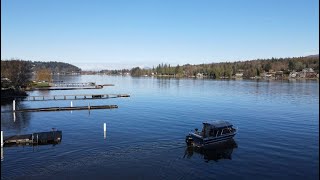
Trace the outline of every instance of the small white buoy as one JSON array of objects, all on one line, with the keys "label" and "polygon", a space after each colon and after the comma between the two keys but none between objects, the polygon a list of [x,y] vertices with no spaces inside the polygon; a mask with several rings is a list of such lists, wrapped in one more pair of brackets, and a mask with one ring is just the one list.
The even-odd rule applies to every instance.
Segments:
[{"label": "small white buoy", "polygon": [[104,139],[106,139],[106,123],[104,123]]},{"label": "small white buoy", "polygon": [[17,110],[16,109],[15,100],[13,100],[13,111]]}]

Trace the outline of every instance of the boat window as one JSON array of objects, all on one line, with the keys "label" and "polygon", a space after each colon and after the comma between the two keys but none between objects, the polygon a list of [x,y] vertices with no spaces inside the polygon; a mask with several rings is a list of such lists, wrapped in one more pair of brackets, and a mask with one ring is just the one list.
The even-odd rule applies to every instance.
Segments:
[{"label": "boat window", "polygon": [[221,134],[226,134],[231,133],[230,129],[228,128],[226,128],[222,130]]},{"label": "boat window", "polygon": [[213,136],[213,134],[214,130],[212,129],[210,129],[209,134],[209,136]]},{"label": "boat window", "polygon": [[216,136],[217,136],[221,135],[221,130],[217,130]]},{"label": "boat window", "polygon": [[218,130],[214,130],[214,131],[213,135],[216,136],[218,135]]}]

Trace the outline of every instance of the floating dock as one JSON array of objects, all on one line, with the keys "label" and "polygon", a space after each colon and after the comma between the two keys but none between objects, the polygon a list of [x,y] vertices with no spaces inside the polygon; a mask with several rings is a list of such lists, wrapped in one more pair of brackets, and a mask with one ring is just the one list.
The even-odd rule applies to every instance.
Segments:
[{"label": "floating dock", "polygon": [[40,145],[53,144],[57,144],[61,142],[62,140],[62,131],[61,131],[51,130],[53,131],[45,132],[41,132],[29,134],[21,135],[16,135],[5,137],[3,137],[3,146],[7,146],[26,145]]},{"label": "floating dock", "polygon": [[89,106],[85,106],[69,107],[56,107],[38,108],[34,108],[22,109],[14,110],[14,112],[32,112],[49,111],[67,111],[82,110],[86,110],[103,109],[111,109],[118,108],[118,106],[116,105],[109,105],[93,106],[87,105]]},{"label": "floating dock", "polygon": [[57,83],[53,84],[53,87],[87,87],[102,86],[114,86],[114,84],[110,84],[96,85],[97,84],[93,82],[81,83],[64,83],[60,82],[62,83]]},{"label": "floating dock", "polygon": [[114,86],[113,84],[109,84],[97,85],[94,83],[60,83],[58,84],[52,84],[51,86],[47,87],[36,88],[28,89],[29,91],[32,90],[69,90],[86,89],[101,89],[105,86]]},{"label": "floating dock", "polygon": [[101,89],[104,87],[101,85],[96,85],[98,86],[86,87],[49,87],[35,88],[25,90],[27,91],[31,91],[35,90],[39,91],[44,90],[48,91],[49,90],[72,90],[87,89]]},{"label": "floating dock", "polygon": [[130,95],[126,94],[79,94],[77,95],[62,95],[44,96],[15,96],[14,98],[18,100],[29,101],[41,101],[58,100],[79,100],[96,99],[100,99],[117,98],[126,97],[130,97]]}]

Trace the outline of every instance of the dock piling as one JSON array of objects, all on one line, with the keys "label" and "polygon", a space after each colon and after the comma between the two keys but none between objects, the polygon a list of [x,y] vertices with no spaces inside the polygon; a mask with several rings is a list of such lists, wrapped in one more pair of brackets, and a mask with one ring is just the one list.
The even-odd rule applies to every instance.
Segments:
[{"label": "dock piling", "polygon": [[1,131],[1,149],[3,146],[3,131]]},{"label": "dock piling", "polygon": [[73,104],[71,100],[71,107],[73,107]]},{"label": "dock piling", "polygon": [[17,110],[16,109],[15,100],[13,100],[13,111]]}]

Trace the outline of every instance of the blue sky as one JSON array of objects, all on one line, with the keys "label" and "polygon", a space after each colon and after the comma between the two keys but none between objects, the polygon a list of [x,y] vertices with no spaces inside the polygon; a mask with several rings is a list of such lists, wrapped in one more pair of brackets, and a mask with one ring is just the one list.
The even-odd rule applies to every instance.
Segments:
[{"label": "blue sky", "polygon": [[286,57],[304,56],[314,54],[319,54],[319,0],[313,0],[183,0],[100,0],[1,0],[1,59],[17,58],[35,61],[60,61],[70,63],[85,69],[111,69],[130,68],[135,66],[150,67],[155,66],[160,63],[167,63],[172,65],[195,64],[256,59],[257,58]]}]

